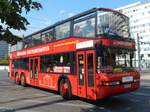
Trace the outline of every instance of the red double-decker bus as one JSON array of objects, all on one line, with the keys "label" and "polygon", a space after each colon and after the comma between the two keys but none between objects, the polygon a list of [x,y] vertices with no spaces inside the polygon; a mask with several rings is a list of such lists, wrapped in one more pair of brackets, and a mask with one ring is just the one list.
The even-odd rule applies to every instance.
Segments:
[{"label": "red double-decker bus", "polygon": [[29,85],[52,90],[57,91],[61,94],[64,99],[69,99],[73,96],[77,96],[93,100],[98,100],[110,96],[127,92],[134,91],[140,87],[140,75],[137,71],[134,66],[135,42],[130,36],[129,27],[129,18],[119,12],[110,9],[104,8],[94,8],[65,20],[59,22],[46,28],[32,34],[26,37],[15,46],[11,46],[18,49],[9,53],[10,59],[10,65],[9,63],[10,71],[10,79],[23,86]]}]

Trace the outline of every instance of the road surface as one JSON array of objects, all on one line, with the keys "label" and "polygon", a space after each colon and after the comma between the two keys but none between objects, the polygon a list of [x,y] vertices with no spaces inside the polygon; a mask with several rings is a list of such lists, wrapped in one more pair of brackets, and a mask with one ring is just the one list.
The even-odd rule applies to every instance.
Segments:
[{"label": "road surface", "polygon": [[0,112],[150,112],[150,74],[142,74],[141,87],[140,89],[134,92],[124,94],[117,96],[112,97],[107,99],[95,102],[93,101],[89,101],[84,99],[78,98],[68,101],[63,100],[61,96],[60,96],[56,93],[50,91],[32,87],[25,87],[19,86],[14,84],[14,82],[9,80],[7,76],[7,73],[3,71],[0,71]]}]

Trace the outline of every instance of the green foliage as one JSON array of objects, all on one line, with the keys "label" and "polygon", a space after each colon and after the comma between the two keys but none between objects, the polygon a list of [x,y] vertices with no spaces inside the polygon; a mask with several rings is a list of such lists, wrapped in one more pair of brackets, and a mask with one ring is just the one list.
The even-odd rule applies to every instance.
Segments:
[{"label": "green foliage", "polygon": [[0,65],[8,65],[8,56],[6,56],[2,58],[0,60]]},{"label": "green foliage", "polygon": [[0,21],[3,25],[0,24],[0,40],[3,40],[11,44],[16,44],[17,41],[21,40],[21,38],[13,34],[10,30],[10,29],[21,30],[26,30],[26,26],[29,24],[28,20],[24,17],[22,15],[23,12],[26,12],[26,14],[32,10],[34,9],[36,10],[40,10],[42,8],[41,4],[32,0],[0,0]]}]

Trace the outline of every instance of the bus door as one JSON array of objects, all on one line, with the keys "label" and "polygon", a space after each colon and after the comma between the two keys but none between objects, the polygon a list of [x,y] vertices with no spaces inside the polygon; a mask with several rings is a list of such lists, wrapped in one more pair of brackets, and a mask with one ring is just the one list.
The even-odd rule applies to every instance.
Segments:
[{"label": "bus door", "polygon": [[29,64],[30,74],[30,84],[34,86],[36,86],[38,84],[38,80],[39,66],[39,58],[38,57],[36,58],[32,58],[29,60],[30,66]]},{"label": "bus door", "polygon": [[77,52],[77,66],[78,82],[78,96],[84,97],[86,98],[93,99],[97,96],[96,95],[94,91],[94,87],[95,71],[95,54],[94,50],[91,50],[87,51],[81,51]]}]

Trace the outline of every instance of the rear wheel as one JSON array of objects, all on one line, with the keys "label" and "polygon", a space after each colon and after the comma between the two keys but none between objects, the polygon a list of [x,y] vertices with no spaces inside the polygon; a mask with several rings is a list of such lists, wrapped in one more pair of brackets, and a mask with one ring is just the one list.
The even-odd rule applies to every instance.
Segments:
[{"label": "rear wheel", "polygon": [[20,74],[16,73],[15,78],[15,82],[18,86],[20,84],[19,75]]},{"label": "rear wheel", "polygon": [[71,99],[72,97],[71,85],[68,79],[62,79],[60,82],[59,91],[62,97],[67,100]]},{"label": "rear wheel", "polygon": [[22,75],[21,76],[21,85],[25,87],[26,85],[26,79],[24,74]]}]

